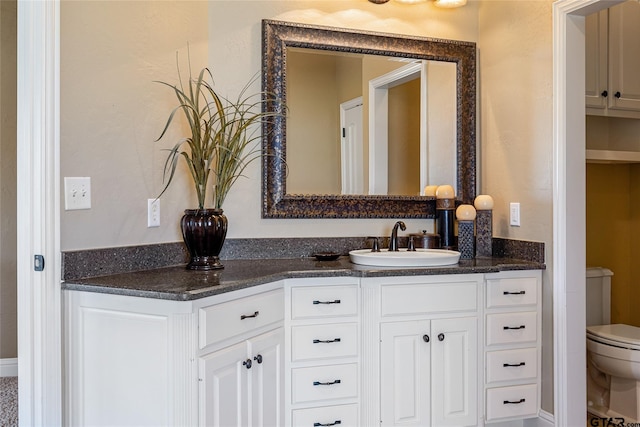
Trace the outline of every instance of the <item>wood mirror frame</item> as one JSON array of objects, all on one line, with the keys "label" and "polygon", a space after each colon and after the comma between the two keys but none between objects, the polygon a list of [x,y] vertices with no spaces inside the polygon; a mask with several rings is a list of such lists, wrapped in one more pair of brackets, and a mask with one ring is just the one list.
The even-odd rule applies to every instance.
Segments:
[{"label": "wood mirror frame", "polygon": [[262,20],[262,90],[276,96],[279,102],[263,103],[265,110],[280,113],[274,120],[263,123],[262,212],[262,218],[435,218],[435,198],[422,196],[358,195],[307,195],[286,193],[286,120],[284,108],[286,104],[286,78],[287,48],[291,47],[368,54],[426,60],[446,61],[456,63],[457,111],[457,188],[456,203],[473,204],[476,193],[476,44],[472,42],[446,40],[317,26],[269,20]]}]

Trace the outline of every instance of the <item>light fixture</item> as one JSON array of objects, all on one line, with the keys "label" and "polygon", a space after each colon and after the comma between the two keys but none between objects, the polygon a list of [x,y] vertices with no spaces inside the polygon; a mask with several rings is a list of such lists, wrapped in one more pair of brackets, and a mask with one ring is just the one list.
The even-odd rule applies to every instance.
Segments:
[{"label": "light fixture", "polygon": [[437,6],[443,8],[453,8],[460,7],[466,5],[467,1],[468,0],[435,0],[435,6]]},{"label": "light fixture", "polygon": [[[460,7],[466,5],[467,0],[435,0],[434,2],[435,6],[443,8],[453,8]],[[423,3],[429,0],[396,0],[396,1],[407,4],[412,4]],[[370,2],[377,4],[383,4],[388,2],[390,0],[367,0]]]}]

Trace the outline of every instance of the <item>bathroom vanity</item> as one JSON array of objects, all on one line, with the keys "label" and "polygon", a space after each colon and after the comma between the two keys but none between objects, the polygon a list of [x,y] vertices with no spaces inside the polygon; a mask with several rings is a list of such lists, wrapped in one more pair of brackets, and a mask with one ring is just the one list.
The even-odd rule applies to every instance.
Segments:
[{"label": "bathroom vanity", "polygon": [[318,262],[311,259],[226,261],[222,272],[186,272],[182,266],[73,281],[63,284],[66,365],[65,425],[242,425],[315,426],[412,425],[419,426],[472,425],[537,417],[540,403],[541,274],[544,264],[499,259],[475,260],[440,268],[385,269],[362,268],[342,257],[334,262]]}]

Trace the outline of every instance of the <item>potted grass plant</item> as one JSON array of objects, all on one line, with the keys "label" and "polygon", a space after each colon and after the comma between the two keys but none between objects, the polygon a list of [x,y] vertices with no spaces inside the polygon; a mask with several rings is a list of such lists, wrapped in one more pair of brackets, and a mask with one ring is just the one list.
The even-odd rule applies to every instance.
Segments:
[{"label": "potted grass plant", "polygon": [[[219,94],[213,87],[213,76],[209,68],[203,68],[195,79],[189,66],[189,75],[184,83],[178,66],[178,85],[158,81],[173,91],[178,101],[177,105],[171,112],[157,141],[163,138],[173,123],[181,116],[185,119],[189,131],[170,148],[164,166],[163,178],[165,185],[159,197],[166,191],[172,182],[178,166],[182,159],[190,172],[199,207],[185,210],[181,222],[182,235],[190,257],[187,269],[207,270],[224,268],[218,257],[226,237],[228,222],[222,208],[227,195],[234,184],[243,174],[248,165],[262,155],[259,143],[261,124],[278,113],[266,112],[263,106],[270,102],[278,102],[276,98],[264,92],[248,94],[249,87],[257,81],[257,75],[247,83],[236,99],[231,100]],[[211,192],[211,207],[206,208],[209,194]]]}]

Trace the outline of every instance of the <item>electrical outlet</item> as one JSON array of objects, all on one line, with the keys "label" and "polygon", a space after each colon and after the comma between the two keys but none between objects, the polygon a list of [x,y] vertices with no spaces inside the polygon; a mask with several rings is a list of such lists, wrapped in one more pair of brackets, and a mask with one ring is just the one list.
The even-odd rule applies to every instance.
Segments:
[{"label": "electrical outlet", "polygon": [[160,199],[148,199],[148,221],[147,228],[156,227],[160,227]]},{"label": "electrical outlet", "polygon": [[65,199],[65,210],[76,210],[91,209],[91,186],[90,177],[64,177]]},{"label": "electrical outlet", "polygon": [[520,203],[510,203],[510,225],[513,226],[519,226],[521,225],[520,220]]}]

